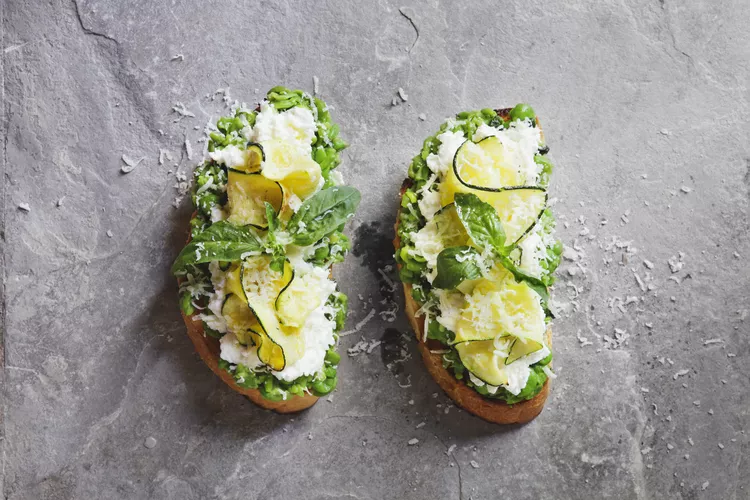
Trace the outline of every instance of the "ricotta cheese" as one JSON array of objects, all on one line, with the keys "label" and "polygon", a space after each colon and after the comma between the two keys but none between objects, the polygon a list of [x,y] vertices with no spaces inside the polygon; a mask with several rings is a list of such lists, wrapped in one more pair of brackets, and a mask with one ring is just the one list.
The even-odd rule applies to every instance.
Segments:
[{"label": "ricotta cheese", "polygon": [[264,141],[274,140],[295,143],[309,155],[312,151],[312,145],[317,129],[315,119],[311,110],[298,106],[283,112],[279,112],[265,100],[261,105],[261,111],[257,114],[255,124],[249,134],[249,139],[262,145]]},{"label": "ricotta cheese", "polygon": [[257,353],[257,348],[254,346],[245,346],[240,343],[234,333],[229,332],[220,338],[220,358],[232,364],[240,364],[252,370],[262,365],[262,363],[259,359]]},{"label": "ricotta cheese", "polygon": [[436,137],[441,142],[437,154],[431,153],[426,160],[427,165],[433,173],[442,176],[451,168],[457,150],[466,139],[461,131],[455,132],[445,131]]},{"label": "ricotta cheese", "polygon": [[304,355],[296,362],[286,366],[282,371],[273,371],[272,374],[279,380],[290,382],[301,376],[308,375],[314,375],[321,371],[323,365],[326,352],[335,341],[334,331],[336,326],[335,321],[327,318],[326,314],[333,316],[334,312],[330,306],[323,305],[314,310],[308,317],[299,334],[304,339],[305,347]]},{"label": "ricotta cheese", "polygon": [[523,389],[528,381],[531,370],[530,366],[538,362],[547,357],[550,353],[549,348],[544,344],[542,349],[523,357],[511,363],[505,367],[508,378],[508,382],[504,387],[514,395],[518,395]]},{"label": "ricotta cheese", "polygon": [[229,145],[221,149],[208,153],[210,158],[220,164],[226,165],[229,168],[235,168],[244,166],[247,160],[246,154],[246,150],[241,149],[234,145]]}]

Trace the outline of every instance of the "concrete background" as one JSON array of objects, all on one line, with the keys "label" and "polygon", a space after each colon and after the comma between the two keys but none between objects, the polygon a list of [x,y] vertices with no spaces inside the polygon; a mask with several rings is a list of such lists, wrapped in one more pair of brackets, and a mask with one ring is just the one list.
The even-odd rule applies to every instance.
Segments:
[{"label": "concrete background", "polygon": [[[3,103],[2,223],[4,370],[3,374],[2,479],[6,499],[132,498],[355,499],[580,499],[750,499],[749,392],[750,284],[748,102],[750,4],[744,1],[604,0],[597,2],[321,2],[5,0],[1,2]],[[351,300],[350,330],[366,319],[360,330],[342,339],[341,352],[358,345],[366,352],[343,358],[339,390],[306,413],[291,417],[265,413],[220,383],[195,355],[178,314],[176,286],[167,269],[185,239],[190,210],[188,198],[174,206],[179,173],[188,174],[201,157],[203,126],[228,110],[223,99],[255,102],[274,84],[312,89],[314,75],[348,142],[342,172],[365,196],[350,230],[356,251],[335,273]],[[399,186],[411,158],[444,118],[460,110],[511,105],[523,100],[532,104],[542,119],[556,168],[552,189],[566,253],[555,292],[560,318],[554,324],[557,379],[543,415],[525,427],[496,428],[454,408],[425,373],[401,311],[401,292],[392,288],[391,238]],[[122,156],[143,160],[127,175],[121,174]],[[179,101],[196,117],[182,117],[172,109]],[[409,100],[391,106],[400,86]]]}]

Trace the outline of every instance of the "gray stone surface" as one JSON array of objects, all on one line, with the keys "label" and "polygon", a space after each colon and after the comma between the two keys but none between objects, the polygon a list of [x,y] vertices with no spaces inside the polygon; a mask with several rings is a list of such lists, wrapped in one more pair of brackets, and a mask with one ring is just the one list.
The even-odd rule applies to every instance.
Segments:
[{"label": "gray stone surface", "polygon": [[[32,1],[0,1],[2,21],[3,134],[2,191],[4,341],[2,475],[6,499],[131,498],[355,499],[490,498],[750,499],[749,411],[750,303],[750,171],[748,81],[750,4],[740,1],[460,2],[270,2]],[[365,338],[373,352],[343,359],[339,390],[304,414],[292,417],[265,413],[225,387],[201,363],[184,332],[168,267],[184,240],[190,209],[187,198],[174,209],[176,172],[188,173],[200,157],[202,126],[227,110],[217,88],[229,88],[230,100],[254,102],[276,83],[312,90],[313,75],[351,147],[345,152],[343,172],[365,195],[351,230],[357,250],[335,273],[351,299],[350,328],[376,311],[360,331],[341,340],[342,351]],[[552,189],[560,222],[558,234],[569,248],[555,293],[562,315],[555,323],[556,379],[545,412],[526,427],[494,427],[452,407],[425,372],[401,312],[392,323],[388,312],[401,298],[377,270],[388,265],[398,187],[410,158],[444,117],[464,109],[513,104],[522,100],[532,103],[542,118],[557,168]],[[120,173],[122,155],[144,160],[127,176]],[[683,267],[673,274],[666,261],[683,251]],[[179,101],[197,116],[180,118],[171,108]],[[159,148],[169,150],[175,160],[159,165]],[[390,106],[400,86],[409,101]],[[642,291],[635,276],[655,289]],[[184,139],[196,152],[188,159]]]}]

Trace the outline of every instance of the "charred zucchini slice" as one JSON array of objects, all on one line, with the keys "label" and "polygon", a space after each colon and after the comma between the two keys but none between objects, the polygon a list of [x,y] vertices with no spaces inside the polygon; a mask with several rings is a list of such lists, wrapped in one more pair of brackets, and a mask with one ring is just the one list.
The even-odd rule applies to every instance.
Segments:
[{"label": "charred zucchini slice", "polygon": [[493,269],[489,277],[476,284],[471,294],[466,296],[466,301],[456,325],[454,343],[489,340],[505,336],[511,336],[522,341],[518,348],[525,343],[541,345],[545,330],[545,314],[538,294],[523,281],[518,282],[508,273]]},{"label": "charred zucchini slice", "polygon": [[501,220],[506,236],[506,245],[513,245],[532,229],[542,215],[547,203],[547,194],[544,188],[537,186],[524,186],[522,176],[512,165],[507,162],[502,144],[496,137],[488,137],[476,144],[467,139],[457,151],[453,163],[453,167],[446,175],[441,187],[441,202],[444,207],[453,202],[456,193],[472,193],[494,207]]},{"label": "charred zucchini slice", "polygon": [[261,171],[261,165],[265,157],[263,149],[260,144],[252,143],[248,143],[246,150],[243,152],[246,160],[244,165],[232,167],[228,170],[248,174],[255,173]]},{"label": "charred zucchini slice", "polygon": [[300,359],[304,353],[304,341],[297,330],[283,327],[277,317],[274,305],[281,292],[290,284],[294,277],[294,273],[289,260],[285,261],[282,272],[273,271],[270,267],[271,257],[265,256],[251,257],[242,262],[240,273],[240,281],[247,304],[257,319],[260,326],[261,340],[261,345],[258,351],[259,359],[274,370],[278,371],[283,370],[286,365],[293,363]]},{"label": "charred zucchini slice", "polygon": [[269,179],[258,173],[245,173],[235,170],[229,170],[227,185],[228,208],[229,214],[228,221],[236,225],[251,225],[262,228],[267,227],[266,215],[264,202],[269,202],[278,214],[284,202],[284,192],[281,185],[277,182]]},{"label": "charred zucchini slice", "polygon": [[468,371],[481,380],[486,383],[495,386],[500,386],[508,383],[508,377],[505,367],[504,358],[496,355],[494,352],[494,340],[466,342],[456,345],[457,351],[462,362]]},{"label": "charred zucchini slice", "polygon": [[265,143],[265,158],[262,165],[262,173],[268,179],[280,182],[290,191],[301,199],[307,198],[319,189],[322,184],[322,174],[320,166],[309,153],[299,149],[296,145],[278,140],[272,140]]},{"label": "charred zucchini slice", "polygon": [[327,297],[322,297],[323,292],[318,278],[312,274],[296,275],[289,285],[280,294],[275,303],[276,312],[280,322],[286,327],[301,328],[304,324],[310,314],[324,303]]}]

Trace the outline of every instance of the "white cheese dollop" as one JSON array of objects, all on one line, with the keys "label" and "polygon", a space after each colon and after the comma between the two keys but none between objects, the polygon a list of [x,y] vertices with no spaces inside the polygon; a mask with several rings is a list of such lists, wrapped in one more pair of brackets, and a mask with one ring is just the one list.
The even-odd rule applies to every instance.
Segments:
[{"label": "white cheese dollop", "polygon": [[271,372],[277,379],[290,382],[301,376],[308,375],[314,375],[322,369],[326,352],[335,341],[334,332],[336,325],[334,321],[326,317],[327,313],[332,315],[333,311],[331,307],[324,305],[314,310],[308,317],[299,334],[303,337],[305,344],[305,352],[301,359],[279,371]]},{"label": "white cheese dollop", "polygon": [[226,361],[233,364],[241,364],[252,370],[262,365],[257,355],[257,348],[254,346],[245,346],[240,344],[235,334],[230,332],[221,337],[220,342],[220,357]]},{"label": "white cheese dollop", "polygon": [[434,173],[443,176],[452,166],[453,160],[457,150],[466,139],[461,131],[455,132],[445,131],[436,137],[441,142],[437,154],[431,153],[426,160],[427,167]]},{"label": "white cheese dollop", "polygon": [[311,110],[298,106],[283,112],[279,112],[265,100],[261,105],[261,110],[256,117],[256,121],[249,135],[250,139],[263,145],[264,141],[275,140],[295,143],[309,155],[312,150],[311,146],[317,130],[316,122]]},{"label": "white cheese dollop", "polygon": [[220,164],[226,165],[229,168],[235,168],[244,166],[247,160],[245,150],[241,149],[234,145],[229,145],[221,149],[219,149],[208,153],[210,158]]}]

